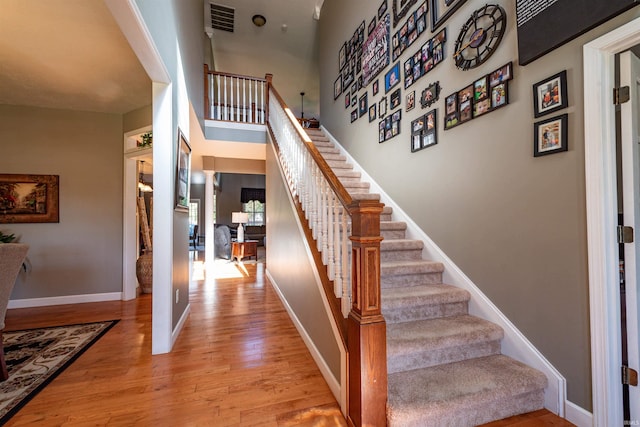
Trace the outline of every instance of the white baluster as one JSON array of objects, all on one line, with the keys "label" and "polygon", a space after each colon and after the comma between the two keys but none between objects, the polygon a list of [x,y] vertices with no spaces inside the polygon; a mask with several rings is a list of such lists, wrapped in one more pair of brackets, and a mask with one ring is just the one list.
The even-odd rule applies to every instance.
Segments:
[{"label": "white baluster", "polygon": [[342,312],[345,318],[347,317],[351,309],[351,277],[350,279],[351,271],[350,260],[351,256],[350,252],[351,250],[349,236],[347,217],[348,217],[346,210],[343,207],[342,224],[342,230],[341,234],[342,240],[342,272],[343,282],[341,303],[342,301]]},{"label": "white baluster", "polygon": [[334,219],[333,223],[334,229],[334,238],[333,242],[334,248],[334,293],[337,298],[340,298],[342,294],[342,285],[343,287],[341,271],[342,267],[341,250],[340,225],[341,206],[339,201],[336,196],[334,207]]},{"label": "white baluster", "polygon": [[328,196],[327,213],[327,258],[328,274],[328,278],[333,281],[335,278],[334,239],[334,228],[333,224],[334,220],[334,209],[335,199],[334,192],[329,188]]}]

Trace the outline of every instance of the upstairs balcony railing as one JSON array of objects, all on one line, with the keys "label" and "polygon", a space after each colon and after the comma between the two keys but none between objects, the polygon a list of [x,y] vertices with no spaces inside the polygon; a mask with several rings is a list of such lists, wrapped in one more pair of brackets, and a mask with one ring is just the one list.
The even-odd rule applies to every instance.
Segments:
[{"label": "upstairs balcony railing", "polygon": [[372,200],[354,200],[344,187],[271,83],[271,75],[266,75],[264,79],[210,71],[205,64],[205,115],[210,120],[260,124],[267,124],[289,192],[292,196],[315,260],[333,316],[339,326],[340,336],[347,349],[347,416],[349,425],[358,426],[371,425],[386,426],[387,381],[386,326],[381,310],[380,267],[380,216],[383,206],[380,202]]},{"label": "upstairs balcony railing", "polygon": [[267,108],[268,86],[272,77],[268,74],[263,78],[252,77],[212,71],[210,71],[205,63],[205,110],[206,118],[211,120],[235,122],[254,124],[265,124],[268,116]]}]

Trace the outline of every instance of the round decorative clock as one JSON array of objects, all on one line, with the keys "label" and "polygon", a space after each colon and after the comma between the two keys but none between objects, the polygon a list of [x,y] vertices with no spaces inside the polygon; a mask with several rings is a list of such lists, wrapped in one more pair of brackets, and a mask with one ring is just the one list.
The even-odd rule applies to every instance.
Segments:
[{"label": "round decorative clock", "polygon": [[463,70],[467,70],[477,67],[483,63],[493,54],[503,37],[506,26],[506,15],[504,9],[498,5],[492,4],[488,4],[473,12],[471,16],[461,29],[454,48],[454,60],[457,67]]}]

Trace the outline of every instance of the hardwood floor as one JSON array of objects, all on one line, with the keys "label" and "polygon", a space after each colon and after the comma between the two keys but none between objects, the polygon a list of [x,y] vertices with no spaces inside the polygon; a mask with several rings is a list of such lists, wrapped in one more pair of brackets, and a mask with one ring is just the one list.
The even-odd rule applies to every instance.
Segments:
[{"label": "hardwood floor", "polygon": [[[8,422],[6,426],[86,426],[91,425],[142,426],[347,426],[337,403],[277,296],[264,276],[264,263],[220,264],[215,279],[203,280],[199,264],[195,262],[190,292],[191,314],[171,354],[151,356],[151,296],[145,295],[133,301],[84,304],[8,310],[5,330],[12,330],[113,319],[122,320],[43,390]],[[539,411],[520,418],[488,424],[492,427],[512,426],[566,426],[570,424],[546,411]]]},{"label": "hardwood floor", "polygon": [[313,426],[317,425],[346,426],[337,403],[277,296],[264,277],[264,264],[245,264],[241,270],[232,265],[220,272],[221,279],[209,281],[193,281],[190,288],[191,315],[171,354],[151,356],[151,299],[149,294],[130,302],[112,302],[9,310],[6,319],[6,330],[12,330],[120,318],[120,322],[14,416],[7,425],[70,426],[90,425],[217,426]]}]

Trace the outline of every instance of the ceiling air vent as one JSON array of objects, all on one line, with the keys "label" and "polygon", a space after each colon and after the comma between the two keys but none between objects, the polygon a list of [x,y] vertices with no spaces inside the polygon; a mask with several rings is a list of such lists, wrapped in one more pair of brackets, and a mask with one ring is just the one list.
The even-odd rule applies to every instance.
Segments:
[{"label": "ceiling air vent", "polygon": [[220,30],[234,33],[235,9],[227,6],[211,3],[210,6],[211,28],[215,30]]}]

